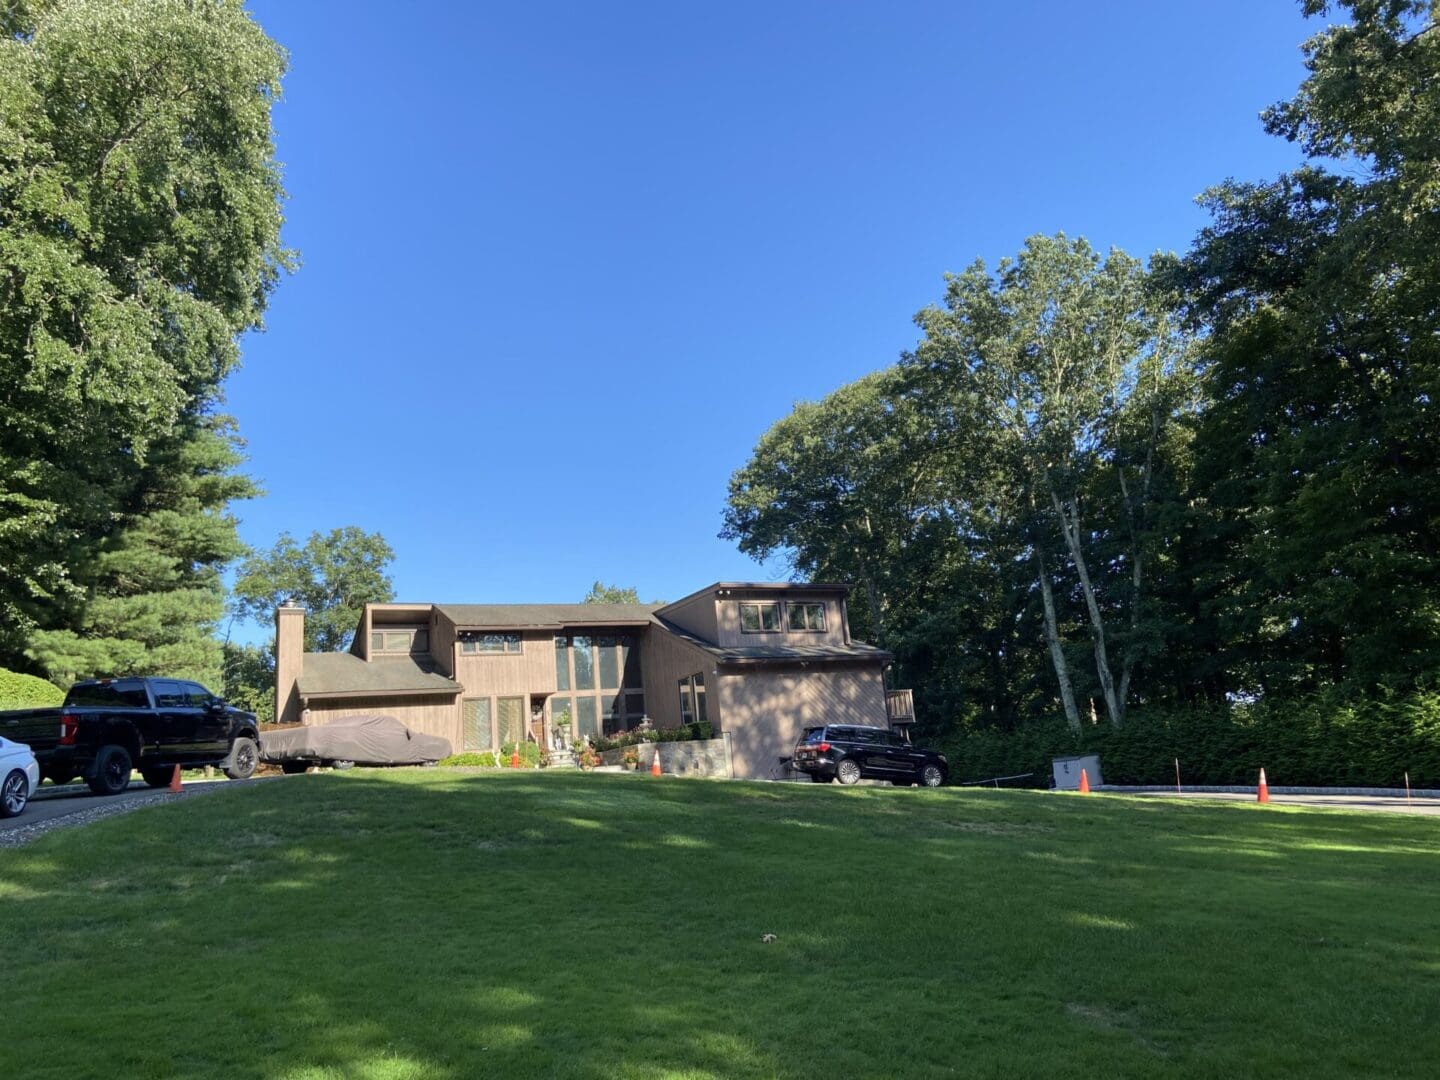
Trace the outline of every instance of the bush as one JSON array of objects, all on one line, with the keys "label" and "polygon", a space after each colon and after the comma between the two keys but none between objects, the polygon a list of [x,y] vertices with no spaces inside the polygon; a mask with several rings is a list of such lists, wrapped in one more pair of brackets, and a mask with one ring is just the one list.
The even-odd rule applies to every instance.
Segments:
[{"label": "bush", "polygon": [[1078,753],[1100,753],[1104,780],[1118,784],[1174,784],[1177,758],[1183,785],[1253,785],[1262,766],[1272,783],[1290,786],[1403,786],[1407,771],[1412,787],[1440,787],[1440,693],[1421,693],[1403,698],[1359,701],[1328,693],[1308,698],[1221,706],[1136,706],[1129,711],[1123,728],[1115,731],[1104,720],[1074,737],[1061,719],[1040,720],[1011,733],[984,730],[962,733],[938,740],[951,762],[952,777],[960,781],[1032,772],[1035,786],[1048,785],[1052,757]]},{"label": "bush", "polygon": [[696,721],[675,727],[639,729],[619,732],[613,736],[593,735],[589,737],[589,743],[598,753],[647,742],[662,742],[704,740],[713,738],[713,725],[707,721]]},{"label": "bush", "polygon": [[510,743],[504,744],[501,749],[500,764],[506,767],[511,765],[513,756],[518,749],[520,768],[538,768],[541,760],[541,751],[538,745],[532,742],[525,742],[520,744]]},{"label": "bush", "polygon": [[496,767],[496,755],[492,752],[465,752],[440,759],[438,766],[455,767]]},{"label": "bush", "polygon": [[0,668],[0,710],[50,707],[62,704],[66,693],[43,678],[15,672]]}]

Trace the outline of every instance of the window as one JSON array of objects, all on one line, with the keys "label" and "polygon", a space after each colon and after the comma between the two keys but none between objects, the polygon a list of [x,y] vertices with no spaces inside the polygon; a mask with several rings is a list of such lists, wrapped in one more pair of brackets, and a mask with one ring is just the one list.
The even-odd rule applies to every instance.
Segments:
[{"label": "window", "polygon": [[519,654],[523,651],[521,634],[517,632],[499,633],[480,633],[466,632],[461,634],[461,652],[468,655],[483,654]]},{"label": "window", "polygon": [[575,636],[573,640],[575,690],[595,690],[595,663],[592,651],[592,638],[584,636]]},{"label": "window", "polygon": [[645,698],[643,692],[630,692],[625,695],[625,706],[627,719],[632,726],[642,720],[645,714]]},{"label": "window", "polygon": [[370,637],[371,653],[403,653],[428,651],[428,630],[423,628],[373,630]]},{"label": "window", "polygon": [[595,696],[576,698],[576,715],[575,732],[577,737],[592,736],[597,734],[597,702]]},{"label": "window", "polygon": [[622,684],[628,688],[640,687],[642,683],[640,667],[640,651],[637,647],[636,641],[633,637],[625,636],[619,639],[622,674]]},{"label": "window", "polygon": [[181,683],[167,680],[158,680],[152,684],[156,708],[165,709],[186,708],[186,701],[184,688]]},{"label": "window", "polygon": [[779,602],[742,602],[739,606],[741,631],[748,633],[780,631],[781,627],[780,606]]},{"label": "window", "polygon": [[792,631],[824,631],[826,627],[824,603],[798,603],[792,602],[787,605],[788,617],[788,629]]},{"label": "window", "polygon": [[184,689],[187,707],[199,709],[205,709],[210,706],[212,698],[209,692],[199,684],[186,682],[181,684]]},{"label": "window", "polygon": [[525,699],[521,697],[507,697],[496,700],[496,713],[499,741],[502,746],[519,743],[524,740],[525,710]]},{"label": "window", "polygon": [[596,639],[599,653],[599,663],[600,685],[602,689],[617,689],[620,685],[620,671],[619,642],[615,636],[603,636]]},{"label": "window", "polygon": [[703,673],[697,673],[679,680],[681,724],[689,724],[695,722],[707,722],[708,718],[705,686]]},{"label": "window", "polygon": [[[65,704],[86,707],[123,708],[149,708],[150,704],[144,683],[137,679],[126,679],[113,681],[74,686],[66,695]],[[158,683],[155,688],[158,703]]]},{"label": "window", "polygon": [[465,699],[462,703],[463,749],[467,751],[483,751],[492,748],[492,735],[490,717],[490,702],[488,698]]},{"label": "window", "polygon": [[557,636],[555,640],[556,680],[557,689],[564,691],[570,689],[569,643],[568,638],[563,636]]}]

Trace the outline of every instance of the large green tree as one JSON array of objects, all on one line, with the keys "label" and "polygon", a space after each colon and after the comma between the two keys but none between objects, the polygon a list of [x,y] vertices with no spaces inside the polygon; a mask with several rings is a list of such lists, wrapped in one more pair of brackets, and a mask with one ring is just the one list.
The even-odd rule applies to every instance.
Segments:
[{"label": "large green tree", "polygon": [[217,413],[221,382],[238,361],[238,336],[259,325],[267,299],[288,259],[279,241],[282,193],[271,137],[270,112],[280,87],[285,58],[235,0],[55,0],[6,6],[0,41],[0,661],[55,673],[110,674],[166,668],[207,678],[219,673],[219,648],[207,638],[221,607],[219,568],[239,551],[225,504],[251,490],[234,472],[238,450],[227,419]]},{"label": "large green tree", "polygon": [[1209,516],[1197,572],[1198,612],[1212,622],[1227,654],[1225,678],[1233,690],[1276,695],[1342,683],[1365,692],[1382,684],[1403,688],[1440,673],[1440,240],[1440,33],[1436,3],[1419,0],[1307,1],[1307,14],[1348,14],[1305,44],[1308,75],[1296,96],[1265,113],[1266,129],[1301,146],[1310,159],[1306,166],[1266,183],[1226,183],[1206,196],[1215,218],[1182,266],[1195,322],[1208,330],[1207,409],[1197,432],[1195,501]]},{"label": "large green tree", "polygon": [[368,533],[352,525],[325,532],[313,532],[303,545],[284,533],[270,551],[254,553],[243,562],[233,586],[233,614],[268,625],[273,619],[276,606],[290,600],[307,609],[305,624],[305,647],[307,651],[341,651],[349,647],[364,604],[393,600],[393,587],[387,568],[394,558],[394,552],[380,533]]}]

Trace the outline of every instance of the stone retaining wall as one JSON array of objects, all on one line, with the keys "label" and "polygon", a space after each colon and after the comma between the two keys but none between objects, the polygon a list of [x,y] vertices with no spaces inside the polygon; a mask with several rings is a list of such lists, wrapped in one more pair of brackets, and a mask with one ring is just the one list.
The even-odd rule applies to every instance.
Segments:
[{"label": "stone retaining wall", "polygon": [[[732,777],[729,738],[726,732],[716,739],[639,744],[633,748],[639,752],[639,769],[648,771],[658,750],[663,773],[673,775],[728,778]],[[603,765],[621,765],[627,747],[601,752],[600,758]]]}]

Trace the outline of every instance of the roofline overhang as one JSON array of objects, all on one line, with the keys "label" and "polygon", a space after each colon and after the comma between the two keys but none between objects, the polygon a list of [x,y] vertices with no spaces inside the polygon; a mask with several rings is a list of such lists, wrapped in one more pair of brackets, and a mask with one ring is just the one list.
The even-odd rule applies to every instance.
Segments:
[{"label": "roofline overhang", "polygon": [[807,657],[714,657],[716,665],[721,668],[776,666],[872,666],[882,667],[889,664],[893,659],[892,655],[887,653],[859,656]]},{"label": "roofline overhang", "polygon": [[313,692],[309,693],[299,690],[301,700],[359,697],[363,698],[428,695],[440,695],[453,696],[463,692],[463,687],[457,684],[452,688],[441,688],[433,687],[410,689],[365,690],[361,689]]},{"label": "roofline overhang", "polygon": [[853,586],[845,583],[756,582],[736,582],[719,581],[706,586],[660,607],[656,613],[662,612],[683,603],[705,595],[721,595],[729,591],[742,590],[752,590],[794,592],[812,591],[817,592],[838,592],[845,596],[853,590]]},{"label": "roofline overhang", "polygon": [[455,624],[456,632],[508,632],[532,630],[553,631],[576,627],[592,627],[596,628],[615,627],[645,627],[651,625],[651,621],[648,617],[643,619],[609,619],[592,622],[576,621],[567,621],[540,623],[466,624]]}]

